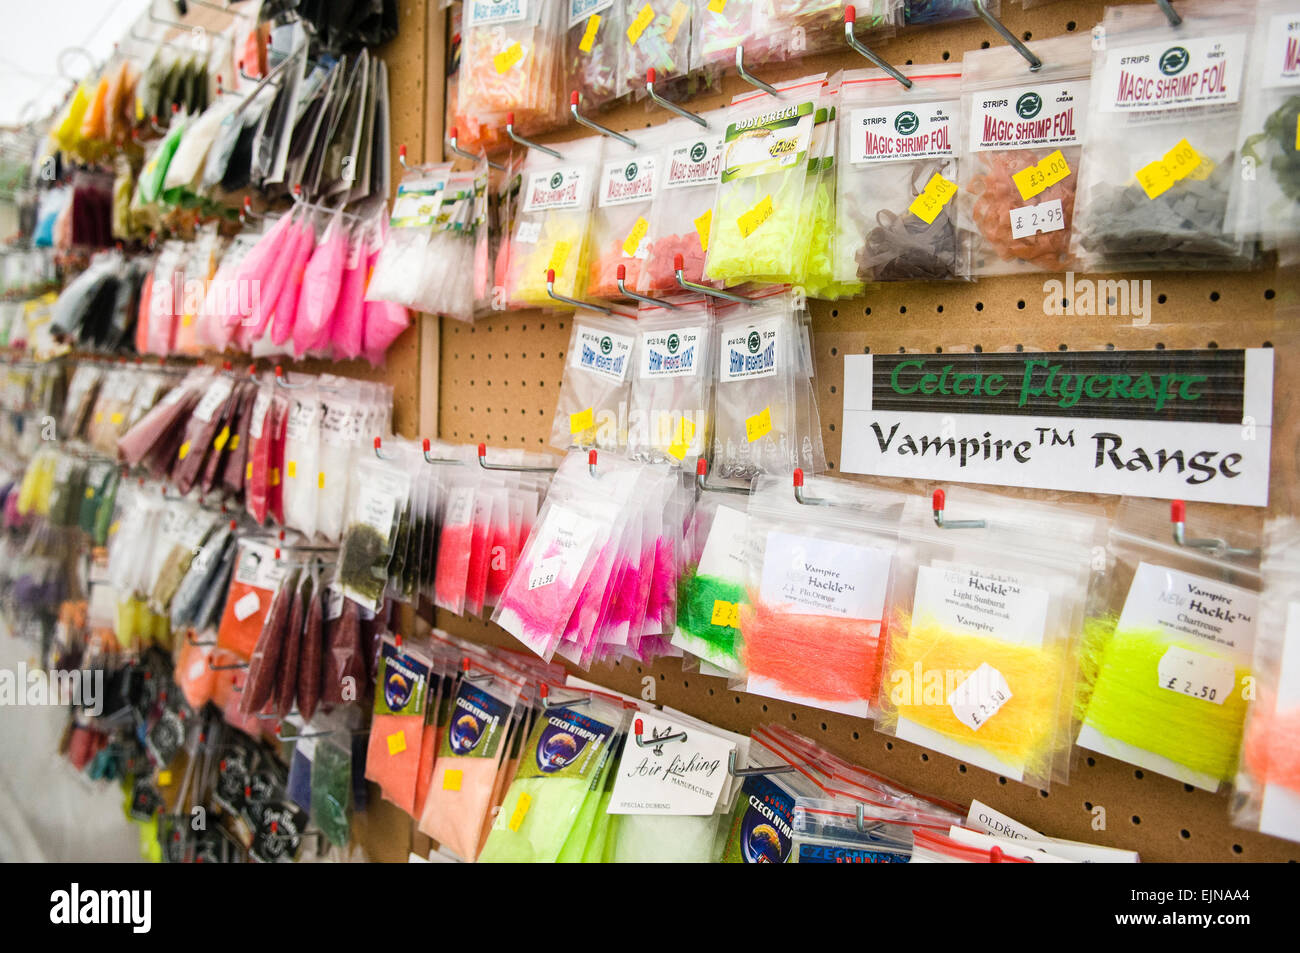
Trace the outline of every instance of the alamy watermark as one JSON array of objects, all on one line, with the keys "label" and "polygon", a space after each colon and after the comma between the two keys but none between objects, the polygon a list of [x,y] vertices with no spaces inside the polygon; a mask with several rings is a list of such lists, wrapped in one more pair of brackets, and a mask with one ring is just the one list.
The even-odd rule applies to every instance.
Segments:
[{"label": "alamy watermark", "polygon": [[1064,280],[1050,279],[1043,283],[1044,313],[1049,316],[1131,316],[1133,327],[1149,326],[1151,319],[1152,292],[1150,279],[1100,279],[1076,278],[1073,272],[1065,272]]},{"label": "alamy watermark", "polygon": [[85,709],[92,717],[102,714],[104,702],[104,674],[102,670],[53,670],[29,669],[25,663],[20,662],[16,670],[0,669],[0,706],[46,706],[75,707]]}]

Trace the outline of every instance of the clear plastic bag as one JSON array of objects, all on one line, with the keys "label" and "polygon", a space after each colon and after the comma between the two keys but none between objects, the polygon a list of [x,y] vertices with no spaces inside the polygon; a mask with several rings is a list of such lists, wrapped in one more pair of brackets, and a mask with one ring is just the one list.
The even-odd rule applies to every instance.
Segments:
[{"label": "clear plastic bag", "polygon": [[1236,239],[1226,218],[1229,193],[1238,175],[1242,83],[1253,11],[1238,6],[1195,1],[1178,10],[1184,22],[1174,29],[1157,6],[1109,7],[1102,25],[1106,44],[1093,55],[1094,93],[1086,123],[1087,131],[1071,250],[1088,271],[1218,269],[1248,266],[1254,259],[1254,245]]},{"label": "clear plastic bag", "polygon": [[712,373],[713,322],[705,299],[699,297],[672,299],[673,308],[643,304],[638,312],[636,353],[628,403],[628,453],[635,459],[689,467],[708,447]]},{"label": "clear plastic bag", "polygon": [[626,41],[624,14],[626,9],[620,0],[567,0],[566,58],[567,74],[566,91],[579,91],[584,108],[598,108],[622,95],[620,66]]},{"label": "clear plastic bag", "polygon": [[631,380],[630,368],[634,358],[637,323],[628,318],[602,316],[593,312],[579,311],[574,315],[562,383],[551,431],[550,445],[561,450],[576,448],[621,450],[627,446],[627,403]]},{"label": "clear plastic bag", "polygon": [[1060,37],[1035,42],[1034,50],[1045,66],[1027,77],[1023,58],[1010,46],[968,52],[962,62],[961,189],[956,198],[964,271],[976,276],[1039,271],[1058,272],[1072,267],[1069,253],[1075,194],[1090,91],[1091,43],[1086,35]]},{"label": "clear plastic bag", "polygon": [[910,90],[879,69],[846,71],[840,87],[836,225],[834,248],[834,278],[839,282],[953,278],[962,274],[956,239],[955,208],[953,204],[958,173],[956,155],[961,71],[948,64],[903,67],[902,72],[914,81]]}]

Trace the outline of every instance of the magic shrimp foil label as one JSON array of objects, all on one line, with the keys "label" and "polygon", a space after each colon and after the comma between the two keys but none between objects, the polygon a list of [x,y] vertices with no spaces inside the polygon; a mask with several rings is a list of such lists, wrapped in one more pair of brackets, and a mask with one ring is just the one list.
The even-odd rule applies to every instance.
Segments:
[{"label": "magic shrimp foil label", "polygon": [[465,21],[467,26],[485,26],[523,21],[528,15],[529,0],[467,0],[465,7]]},{"label": "magic shrimp foil label", "polygon": [[712,185],[718,182],[722,171],[723,137],[714,135],[705,134],[683,140],[669,147],[663,187],[667,189],[704,185]]},{"label": "magic shrimp foil label", "polygon": [[1300,85],[1300,8],[1292,12],[1275,14],[1270,20],[1262,72],[1262,85],[1266,88],[1273,88]]},{"label": "magic shrimp foil label", "polygon": [[1086,114],[1088,83],[1082,82],[976,92],[970,101],[970,151],[992,151],[1055,146],[1071,146],[1080,144],[1083,118]]},{"label": "magic shrimp foil label", "polygon": [[928,103],[911,103],[853,109],[848,117],[851,131],[849,157],[854,164],[874,162],[950,157],[954,155],[957,119],[960,114],[960,102],[956,100]]},{"label": "magic shrimp foil label", "polygon": [[[1140,112],[1237,103],[1240,97],[1242,73],[1246,50],[1245,34],[1232,34],[1227,36],[1180,39],[1173,35],[1166,41],[1109,50],[1098,80],[1101,112]],[[1224,134],[1230,137],[1233,130],[1225,129]]]}]

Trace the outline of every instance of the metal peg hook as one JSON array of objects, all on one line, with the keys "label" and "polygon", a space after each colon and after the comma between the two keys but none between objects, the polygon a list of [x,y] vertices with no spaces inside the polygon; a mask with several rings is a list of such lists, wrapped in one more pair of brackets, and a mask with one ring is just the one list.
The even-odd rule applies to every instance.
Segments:
[{"label": "metal peg hook", "polygon": [[913,85],[912,80],[884,60],[857,39],[854,30],[856,19],[856,9],[854,5],[849,5],[845,7],[844,26],[844,33],[846,41],[850,47],[876,66],[886,72],[906,88],[910,89]]},{"label": "metal peg hook", "polygon": [[490,673],[470,674],[471,666],[471,661],[469,657],[462,658],[462,677],[467,681],[474,683],[491,681],[496,677]]},{"label": "metal peg hook", "polygon": [[259,82],[262,78],[252,75],[245,71],[244,66],[244,60],[242,59],[237,62],[237,69],[240,77],[249,82]]},{"label": "metal peg hook", "polygon": [[704,457],[700,457],[697,462],[696,471],[696,485],[699,491],[726,493],[749,496],[750,490],[745,488],[720,484],[707,484],[708,462]]},{"label": "metal peg hook", "polygon": [[653,748],[657,749],[666,742],[678,740],[685,742],[687,738],[687,733],[683,731],[666,733],[662,735],[652,735],[651,740],[647,741],[643,740],[644,727],[642,719],[636,718],[634,725],[634,739],[637,746],[643,748]]},{"label": "metal peg hook", "polygon": [[194,639],[192,630],[187,630],[186,639],[189,645],[196,647],[214,646],[218,644],[216,639],[199,640]]},{"label": "metal peg hook", "polygon": [[832,505],[830,501],[823,498],[806,496],[804,492],[804,473],[802,468],[796,468],[793,472],[792,480],[796,502],[802,505],[828,506]]},{"label": "metal peg hook", "polygon": [[783,765],[768,767],[736,768],[736,753],[733,748],[728,754],[728,774],[734,777],[742,777],[791,773],[797,769],[794,765]]},{"label": "metal peg hook", "polygon": [[407,148],[404,143],[399,145],[398,152],[398,160],[403,169],[411,169],[407,162]]},{"label": "metal peg hook", "polygon": [[933,515],[936,526],[943,529],[985,528],[987,524],[985,520],[945,520],[944,515],[946,496],[944,489],[935,489],[932,499],[932,505]]},{"label": "metal peg hook", "polygon": [[749,73],[744,66],[744,49],[743,44],[738,44],[735,49],[735,63],[737,71],[741,78],[751,85],[779,99],[782,98],[781,93],[774,87]]},{"label": "metal peg hook", "polygon": [[1180,547],[1203,549],[1209,551],[1214,555],[1245,558],[1257,558],[1260,554],[1260,548],[1247,549],[1230,546],[1225,540],[1217,538],[1186,538],[1186,505],[1184,500],[1172,500],[1171,505],[1171,521],[1173,525],[1173,538]]},{"label": "metal peg hook", "polygon": [[242,225],[249,220],[257,221],[265,217],[262,213],[253,211],[252,199],[251,196],[245,196],[239,212],[239,217]]},{"label": "metal peg hook", "polygon": [[579,114],[580,94],[577,90],[571,92],[570,113],[578,123],[604,135],[614,138],[632,148],[637,148],[638,144],[631,138]]},{"label": "metal peg hook", "polygon": [[553,699],[549,697],[549,689],[547,683],[540,683],[539,688],[539,695],[544,709],[549,710],[559,708],[574,707],[591,703],[591,695],[576,696],[569,699]]},{"label": "metal peg hook", "polygon": [[535,149],[560,160],[564,158],[559,152],[547,146],[533,142],[515,133],[513,128],[514,124],[514,113],[510,111],[507,115],[505,128],[508,137],[518,144],[528,148]]},{"label": "metal peg hook", "polygon": [[[455,155],[478,162],[483,157],[462,149],[458,145],[458,127],[452,126],[449,132],[449,149]],[[490,168],[500,171],[504,171],[506,167],[487,158],[487,163]],[[404,158],[404,146],[398,158]]]},{"label": "metal peg hook", "polygon": [[1027,61],[1031,72],[1041,69],[1043,63],[1035,54],[985,7],[984,0],[972,0],[973,6],[976,12],[987,25],[993,29]]},{"label": "metal peg hook", "polygon": [[1174,9],[1170,0],[1154,0],[1165,15],[1171,27],[1180,26],[1183,22],[1181,17]]},{"label": "metal peg hook", "polygon": [[553,473],[557,471],[557,467],[532,465],[519,465],[489,464],[486,460],[486,446],[483,442],[478,447],[478,457],[479,465],[482,469],[513,472],[548,472]]},{"label": "metal peg hook", "polygon": [[588,452],[588,465],[589,475],[593,478],[599,478],[599,474],[597,468],[597,449],[590,449]]},{"label": "metal peg hook", "polygon": [[625,264],[618,264],[616,275],[616,282],[619,292],[626,297],[652,305],[665,307],[672,310],[677,310],[680,306],[665,299],[660,299],[639,294],[626,288],[625,284],[626,278],[626,268]]},{"label": "metal peg hook", "polygon": [[684,256],[679,253],[674,255],[674,268],[676,280],[679,286],[685,289],[699,292],[711,296],[739,303],[752,304],[752,300],[743,296],[724,290],[687,280],[684,274]]},{"label": "metal peg hook", "polygon": [[388,461],[394,459],[393,457],[385,453],[382,449],[382,438],[379,436],[374,437],[373,446],[374,452],[377,458],[382,461]]},{"label": "metal peg hook", "polygon": [[431,442],[429,438],[424,438],[422,445],[423,456],[426,463],[438,465],[462,465],[462,461],[454,458],[439,458],[431,456]]},{"label": "metal peg hook", "polygon": [[561,295],[554,290],[555,276],[555,269],[548,269],[546,275],[546,289],[548,296],[554,300],[580,308],[597,311],[612,316],[615,312],[610,308]]},{"label": "metal peg hook", "polygon": [[288,381],[281,365],[275,367],[274,377],[276,384],[280,387],[287,389],[300,389],[309,385],[305,382],[293,384]]},{"label": "metal peg hook", "polygon": [[235,664],[215,665],[209,658],[208,667],[211,671],[218,671],[239,670],[248,669],[250,663],[246,662],[234,663]]},{"label": "metal peg hook", "polygon": [[645,87],[647,93],[653,102],[663,108],[668,110],[681,117],[691,120],[705,129],[711,128],[708,121],[698,114],[693,113],[661,96],[654,88],[656,80],[656,72],[654,68],[647,68]]}]

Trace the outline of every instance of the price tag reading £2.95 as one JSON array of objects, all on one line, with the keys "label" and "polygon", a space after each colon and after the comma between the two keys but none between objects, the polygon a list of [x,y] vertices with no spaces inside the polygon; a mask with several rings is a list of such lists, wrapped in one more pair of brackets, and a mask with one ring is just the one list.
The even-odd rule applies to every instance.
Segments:
[{"label": "price tag reading \u00a32.95", "polygon": [[1065,226],[1061,199],[1056,199],[1049,202],[1013,209],[1009,213],[1013,240],[1029,237],[1039,232],[1047,233],[1062,230]]}]

